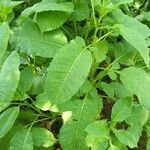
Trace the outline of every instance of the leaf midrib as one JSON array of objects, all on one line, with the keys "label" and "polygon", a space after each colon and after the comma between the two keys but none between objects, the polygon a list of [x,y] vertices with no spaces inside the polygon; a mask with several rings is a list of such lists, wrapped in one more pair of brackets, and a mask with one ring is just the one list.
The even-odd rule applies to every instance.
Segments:
[{"label": "leaf midrib", "polygon": [[65,82],[70,74],[74,66],[80,57],[86,49],[85,47],[82,52],[81,50],[81,52],[78,56],[76,59],[75,57],[75,59],[67,74],[66,74],[64,79],[61,85],[58,90],[56,96],[56,100],[58,96],[60,92],[60,91],[64,85],[65,83]]}]

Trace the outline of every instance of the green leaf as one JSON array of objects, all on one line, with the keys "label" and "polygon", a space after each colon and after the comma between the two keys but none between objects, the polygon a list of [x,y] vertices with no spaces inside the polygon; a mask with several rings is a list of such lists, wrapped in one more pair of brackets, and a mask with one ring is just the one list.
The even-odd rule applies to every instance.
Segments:
[{"label": "green leaf", "polygon": [[10,54],[12,52],[6,51],[3,56],[3,57],[0,58],[0,72],[2,68],[5,61]]},{"label": "green leaf", "polygon": [[10,13],[11,13],[13,8],[22,3],[22,1],[18,1],[6,0],[0,0],[0,11],[1,9],[0,14],[0,19],[1,17],[3,21],[7,21],[7,18]]},{"label": "green leaf", "polygon": [[144,12],[141,14],[145,20],[150,21],[150,12]]},{"label": "green leaf", "polygon": [[147,73],[143,70],[139,68],[134,67],[130,67],[125,69],[121,72],[121,74],[120,78],[122,82],[129,91],[133,94],[137,95],[138,98],[141,105],[142,105],[146,108],[150,109],[150,105],[149,101],[150,97],[150,91],[149,93],[150,87],[150,77],[148,73]]},{"label": "green leaf", "polygon": [[17,131],[12,138],[10,142],[10,145],[9,150],[33,150],[33,146],[32,135],[29,129],[22,129],[18,131]]},{"label": "green leaf", "polygon": [[99,85],[102,89],[110,98],[114,98],[114,91],[112,87],[110,86],[111,85],[105,82],[100,82],[100,85]]},{"label": "green leaf", "polygon": [[114,18],[115,19],[117,20],[119,24],[123,25],[124,27],[130,29],[128,30],[132,30],[138,32],[143,38],[144,39],[148,38],[150,35],[150,31],[149,27],[137,20],[137,19],[124,14],[121,10],[118,9],[113,12]]},{"label": "green leaf", "polygon": [[149,150],[150,148],[150,139],[148,139],[146,149]]},{"label": "green leaf", "polygon": [[131,115],[132,109],[132,99],[130,98],[122,98],[124,99],[119,99],[114,105],[112,109],[112,112],[111,117],[113,121],[117,122],[121,122],[125,120],[125,119]]},{"label": "green leaf", "polygon": [[62,149],[68,149],[66,150],[76,149],[87,150],[86,139],[87,133],[84,131],[87,126],[91,123],[94,122],[99,112],[99,110],[101,110],[100,102],[102,102],[102,100],[94,91],[93,95],[94,94],[93,96],[87,95],[82,101],[80,100],[75,100],[64,103],[63,108],[61,105],[61,110],[64,110],[63,116],[64,124],[61,128],[59,138]]},{"label": "green leaf", "polygon": [[28,8],[24,11],[22,13],[23,16],[27,16],[33,14],[31,13],[36,13],[34,17],[35,21],[36,21],[40,28],[41,32],[53,30],[60,27],[67,19],[69,15],[73,12],[73,4],[70,2],[57,3],[48,1],[43,1],[39,3],[37,3],[31,7]]},{"label": "green leaf", "polygon": [[89,80],[87,79],[78,91],[74,96],[75,98],[79,98],[80,100],[80,98],[85,96],[85,94],[89,92],[94,88],[93,83]]},{"label": "green leaf", "polygon": [[111,50],[113,50],[115,55],[115,59],[118,59],[118,61],[120,64],[127,65],[127,66],[134,65],[135,63],[135,61],[134,61],[137,55],[137,51],[136,50],[132,45],[125,41],[122,41],[124,42],[120,42],[112,45],[114,46],[111,47]]},{"label": "green leaf", "polygon": [[105,60],[107,56],[106,55],[108,51],[108,43],[106,41],[99,43],[97,46],[93,47],[90,48],[90,49],[94,54],[96,62],[97,63],[99,63]]},{"label": "green leaf", "polygon": [[86,1],[76,1],[74,5],[75,5],[74,11],[73,12],[70,17],[70,20],[79,21],[81,21],[88,18],[90,14],[90,10],[88,5]]},{"label": "green leaf", "polygon": [[48,98],[47,93],[41,93],[43,94],[39,94],[36,98],[36,102],[35,100],[34,104],[38,109],[44,110],[42,111],[46,111],[50,110],[51,104]]},{"label": "green leaf", "polygon": [[6,6],[10,7],[14,7],[21,3],[22,3],[22,1],[18,1],[6,0],[0,0],[0,4],[6,5]]},{"label": "green leaf", "polygon": [[143,125],[147,122],[148,118],[149,111],[141,106],[139,105],[135,105],[133,108],[131,115],[125,120],[126,122],[132,126],[137,125],[135,124]]},{"label": "green leaf", "polygon": [[32,128],[31,131],[33,138],[33,142],[35,146],[40,147],[46,147],[44,148],[51,147],[56,141],[56,140],[51,132],[46,129],[42,128]]},{"label": "green leaf", "polygon": [[19,112],[19,107],[12,107],[14,108],[10,108],[4,111],[0,116],[0,138],[1,138],[7,134],[8,132],[12,127],[14,123],[18,116]]},{"label": "green leaf", "polygon": [[7,48],[9,38],[10,30],[10,29],[7,23],[4,22],[4,23],[0,25],[0,42],[1,40],[0,45],[0,58],[2,58]]},{"label": "green leaf", "polygon": [[17,88],[20,76],[19,67],[19,55],[15,51],[11,53],[5,61],[1,71],[0,74],[0,111],[1,111],[7,107],[12,99]]},{"label": "green leaf", "polygon": [[28,21],[26,20],[22,26],[21,29],[16,31],[13,38],[14,42],[21,51],[22,52],[26,53],[30,55],[45,57],[53,57],[56,52],[66,44],[67,44],[67,40],[64,34],[59,30],[57,30],[41,34],[41,33],[37,25],[32,22],[28,20]]},{"label": "green leaf", "polygon": [[107,150],[120,150],[119,147],[115,146],[111,144],[109,149]]},{"label": "green leaf", "polygon": [[114,91],[115,95],[119,98],[130,97],[132,97],[132,93],[121,83],[117,82],[111,82],[110,85]]},{"label": "green leaf", "polygon": [[126,41],[130,43],[134,48],[138,50],[139,54],[140,53],[144,60],[146,65],[149,67],[149,51],[148,46],[145,40],[141,34],[137,31],[130,28],[128,28],[123,25],[118,25],[118,26],[120,29],[120,33]]},{"label": "green leaf", "polygon": [[1,149],[5,150],[9,150],[9,143],[14,134],[15,133],[23,127],[20,123],[16,123],[18,122],[16,121],[10,131],[2,138],[0,140]]},{"label": "green leaf", "polygon": [[113,131],[115,135],[119,140],[120,142],[127,145],[131,148],[133,148],[137,147],[137,144],[141,135],[142,129],[143,128],[139,125],[135,125],[131,127],[126,130],[113,130]]},{"label": "green leaf", "polygon": [[103,121],[96,121],[92,123],[89,125],[88,126],[85,130],[88,134],[88,136],[86,138],[87,145],[91,147],[90,148],[93,150],[97,150],[102,149],[104,150],[107,149],[108,145],[108,142],[106,138],[109,137],[109,130],[107,122],[102,120]]},{"label": "green leaf", "polygon": [[44,1],[37,3],[31,7],[30,7],[26,9],[22,12],[22,16],[28,16],[34,13],[36,13],[48,11],[56,11],[70,13],[73,11],[73,4],[70,2],[57,3],[53,1],[54,2],[50,1]]},{"label": "green leaf", "polygon": [[40,28],[41,32],[50,31],[58,28],[62,25],[64,24],[67,19],[69,15],[69,14],[65,12],[53,11],[45,11],[47,12],[42,12],[37,14],[36,17],[36,21]]},{"label": "green leaf", "polygon": [[36,75],[35,77],[34,75],[33,82],[33,83],[29,91],[29,93],[33,95],[37,95],[43,93],[44,92],[44,88],[45,76]]},{"label": "green leaf", "polygon": [[116,80],[117,79],[117,75],[113,70],[109,70],[108,72],[108,76],[109,76],[111,80]]},{"label": "green leaf", "polygon": [[21,71],[19,85],[18,83],[18,88],[19,92],[21,92],[23,94],[27,92],[30,88],[33,82],[34,75],[32,71],[28,66],[27,68],[25,68]]},{"label": "green leaf", "polygon": [[87,78],[89,72],[92,64],[92,57],[90,52],[86,49],[84,41],[80,38],[79,37],[69,43],[71,44],[66,45],[65,47],[61,49],[59,53],[57,53],[52,62],[48,70],[47,79],[46,77],[45,85],[45,89],[47,93],[49,99],[52,104],[56,104],[64,102],[71,99],[71,98],[79,89]]},{"label": "green leaf", "polygon": [[119,141],[115,136],[116,135],[111,135],[110,148],[109,150],[123,150],[121,149],[125,150],[129,150],[128,149],[127,145],[124,144]]}]

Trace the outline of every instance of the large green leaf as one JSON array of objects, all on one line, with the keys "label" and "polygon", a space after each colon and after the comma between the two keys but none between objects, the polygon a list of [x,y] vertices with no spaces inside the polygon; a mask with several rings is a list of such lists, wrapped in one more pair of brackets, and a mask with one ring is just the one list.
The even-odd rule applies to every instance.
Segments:
[{"label": "large green leaf", "polygon": [[87,78],[89,72],[91,67],[92,61],[92,57],[90,52],[86,49],[84,41],[80,38],[79,37],[74,40],[71,41],[70,44],[66,45],[65,47],[61,49],[59,53],[57,53],[52,62],[48,70],[48,72],[45,84],[45,89],[48,95],[49,99],[52,104],[56,104],[64,102],[70,99],[79,89]]},{"label": "large green leaf", "polygon": [[139,54],[140,53],[144,60],[146,65],[149,66],[149,49],[145,39],[143,37],[139,32],[130,28],[126,27],[123,25],[118,25],[118,26],[120,29],[120,33],[126,41],[130,43],[134,48],[138,50]]},{"label": "large green leaf", "polygon": [[67,43],[67,40],[64,34],[59,30],[57,30],[41,34],[41,33],[37,25],[32,22],[31,20],[29,21],[26,20],[24,24],[22,25],[21,29],[16,31],[13,37],[14,42],[21,51],[26,53],[29,54],[44,57],[53,57],[56,52],[57,51],[64,45]]},{"label": "large green leaf", "polygon": [[145,39],[149,37],[150,35],[150,31],[149,27],[137,20],[137,19],[124,14],[121,10],[118,9],[114,11],[114,13],[113,11],[114,19],[116,19],[118,23],[131,30],[133,30],[137,32]]},{"label": "large green leaf", "polygon": [[49,11],[45,11],[47,12],[42,12],[37,14],[36,17],[36,21],[40,28],[41,32],[54,30],[54,29],[58,28],[66,21],[68,16],[69,16],[69,14],[64,12],[52,11],[53,12]]},{"label": "large green leaf", "polygon": [[45,147],[46,148],[52,146],[56,141],[56,140],[51,132],[46,129],[42,128],[32,128],[31,132],[33,137],[33,142],[35,146],[40,147]]},{"label": "large green leaf", "polygon": [[130,67],[125,69],[121,72],[121,74],[120,78],[122,82],[126,87],[126,88],[134,94],[137,95],[139,100],[140,104],[149,109],[150,109],[150,101],[149,103],[150,95],[150,85],[149,87],[150,83],[150,77],[148,73],[147,73],[143,70],[139,68],[134,67]]},{"label": "large green leaf", "polygon": [[5,61],[1,71],[0,74],[0,111],[1,111],[7,107],[12,99],[16,90],[16,88],[17,88],[20,76],[19,67],[19,55],[15,51],[11,53]]},{"label": "large green leaf", "polygon": [[129,17],[129,16],[124,14],[121,10],[118,9],[113,12],[114,19],[120,24],[118,26],[120,30],[120,33],[128,43],[130,43],[134,48],[138,50],[141,55],[144,59],[145,62],[148,67],[149,65],[149,50],[145,40],[147,38],[150,36],[150,30],[147,26],[143,24],[135,18]]},{"label": "large green leaf", "polygon": [[7,134],[8,132],[12,127],[15,121],[18,116],[19,112],[19,108],[17,107],[12,107],[14,108],[10,108],[4,111],[0,116],[0,138],[1,138]]},{"label": "large green leaf", "polygon": [[118,138],[120,142],[127,145],[131,148],[137,147],[137,144],[141,135],[142,129],[143,128],[139,125],[135,125],[131,127],[126,130],[115,130],[117,129],[113,130],[113,131],[116,137]]},{"label": "large green leaf", "polygon": [[80,100],[75,100],[64,103],[62,107],[61,106],[61,110],[64,110],[63,116],[62,116],[64,120],[64,124],[61,129],[59,137],[61,146],[64,150],[73,150],[77,149],[86,150],[88,149],[86,144],[86,140],[87,132],[86,134],[85,129],[90,123],[94,122],[98,114],[102,107],[101,102],[102,104],[102,100],[98,95],[93,94],[93,96],[91,95],[86,96],[82,101]]},{"label": "large green leaf", "polygon": [[4,23],[0,25],[0,42],[1,40],[0,45],[0,58],[3,56],[7,48],[9,38],[10,30],[8,24],[4,22]]},{"label": "large green leaf", "polygon": [[120,122],[124,121],[127,117],[129,117],[132,111],[132,99],[130,98],[124,98],[119,100],[115,103],[115,104],[112,109],[112,113],[111,116],[112,120],[116,122]]},{"label": "large green leaf", "polygon": [[33,150],[33,146],[32,135],[29,129],[22,129],[18,131],[17,131],[12,138],[10,142],[10,145],[9,150]]},{"label": "large green leaf", "polygon": [[31,7],[30,7],[26,9],[22,12],[22,16],[28,16],[34,13],[37,13],[47,11],[56,11],[67,12],[69,13],[73,11],[73,4],[70,2],[57,3],[53,1],[43,1],[39,3],[37,3]]},{"label": "large green leaf", "polygon": [[47,31],[49,31],[58,28],[66,21],[68,17],[71,13],[73,10],[73,4],[70,2],[57,3],[49,1],[43,1],[39,3],[37,3],[31,7],[26,9],[22,14],[23,16],[27,16],[33,13],[37,13],[35,15],[35,19],[40,28],[42,32]]}]

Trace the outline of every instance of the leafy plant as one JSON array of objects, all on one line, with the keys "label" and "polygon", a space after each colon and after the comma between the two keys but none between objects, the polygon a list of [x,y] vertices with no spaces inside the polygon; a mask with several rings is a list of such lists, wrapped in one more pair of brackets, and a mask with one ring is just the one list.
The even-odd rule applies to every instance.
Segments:
[{"label": "leafy plant", "polygon": [[7,150],[44,150],[48,149],[77,150],[108,150],[145,149],[150,150],[150,145],[150,77],[149,51],[150,49],[150,1],[146,0],[35,0],[14,1],[12,0],[0,0],[0,149]]}]

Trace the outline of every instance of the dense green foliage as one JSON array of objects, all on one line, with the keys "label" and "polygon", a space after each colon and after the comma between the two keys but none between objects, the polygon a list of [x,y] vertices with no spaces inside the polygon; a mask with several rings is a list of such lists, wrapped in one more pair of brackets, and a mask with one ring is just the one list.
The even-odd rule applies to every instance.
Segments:
[{"label": "dense green foliage", "polygon": [[150,61],[149,57],[150,47],[150,0],[25,0],[21,1],[5,0],[0,0],[0,150],[54,150],[58,149],[67,150],[112,150],[145,149],[150,150]]}]

